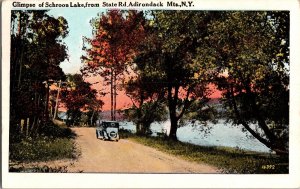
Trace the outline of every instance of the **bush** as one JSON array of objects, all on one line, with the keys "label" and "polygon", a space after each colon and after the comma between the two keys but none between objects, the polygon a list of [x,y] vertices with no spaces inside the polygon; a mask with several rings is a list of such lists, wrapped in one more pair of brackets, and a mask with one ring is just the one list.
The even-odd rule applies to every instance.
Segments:
[{"label": "bush", "polygon": [[119,130],[119,134],[120,138],[124,138],[122,139],[128,138],[132,136],[133,136],[135,135],[128,130],[121,128]]},{"label": "bush", "polygon": [[76,150],[74,140],[72,140],[76,135],[72,130],[64,125],[57,125],[50,121],[40,126],[38,133],[39,134],[31,136],[17,135],[15,136],[19,136],[16,141],[16,138],[10,138],[9,149],[9,156],[10,160],[15,161],[25,162],[38,161],[43,161],[60,159],[67,158],[72,158],[76,157]]},{"label": "bush", "polygon": [[36,166],[38,167],[27,168],[23,167],[11,167],[9,168],[9,172],[18,172],[35,173],[66,173],[68,172],[67,167],[68,166],[58,167],[54,167],[54,168],[47,166],[40,167]]},{"label": "bush", "polygon": [[39,131],[40,134],[44,136],[55,138],[74,138],[76,135],[70,128],[62,126],[59,126],[55,124],[54,123],[49,121],[49,122],[46,123],[42,125]]},{"label": "bush", "polygon": [[60,159],[67,158],[74,158],[77,156],[74,141],[67,138],[57,138],[55,139],[47,137],[37,137],[35,138],[27,138],[18,143],[11,143],[10,146],[10,152],[9,156],[10,160],[15,161],[25,162],[38,161],[43,161]]}]

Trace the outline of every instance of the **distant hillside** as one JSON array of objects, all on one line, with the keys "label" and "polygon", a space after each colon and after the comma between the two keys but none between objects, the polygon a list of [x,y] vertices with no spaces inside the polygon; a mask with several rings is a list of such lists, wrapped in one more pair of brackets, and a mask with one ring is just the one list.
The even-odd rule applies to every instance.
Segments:
[{"label": "distant hillside", "polygon": [[[111,114],[110,110],[106,110],[108,111],[104,111],[100,113],[100,118],[103,120],[111,120]],[[119,114],[117,111],[116,116],[116,120],[118,121],[122,121],[124,119],[122,114]]]},{"label": "distant hillside", "polygon": [[[108,111],[104,111],[100,113],[100,119],[105,120],[111,120],[111,114],[110,110],[106,110]],[[67,118],[67,113],[65,112],[60,111],[59,113],[58,111],[58,118],[60,118],[60,119],[65,121]],[[122,121],[124,119],[122,114],[119,114],[117,111],[116,117],[117,121]]]},{"label": "distant hillside", "polygon": [[[212,98],[214,99],[210,99],[210,101],[208,103],[209,106],[214,106],[220,114],[224,112],[224,110],[220,101],[222,99],[218,98]],[[107,110],[100,113],[100,119],[105,120],[111,120],[111,114],[110,110]],[[58,115],[59,118],[63,120],[66,120],[67,118],[66,112],[59,112]],[[124,120],[124,116],[121,114],[117,112],[116,116],[116,120],[118,121],[122,121]]]}]

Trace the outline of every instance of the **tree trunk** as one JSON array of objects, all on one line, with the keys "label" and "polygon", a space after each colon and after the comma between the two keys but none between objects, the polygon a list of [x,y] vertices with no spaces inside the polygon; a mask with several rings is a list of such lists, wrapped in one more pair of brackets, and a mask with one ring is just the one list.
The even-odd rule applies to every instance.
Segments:
[{"label": "tree trunk", "polygon": [[169,137],[171,140],[175,140],[175,141],[179,140],[177,138],[177,133],[178,123],[176,117],[175,118],[173,117],[171,118],[170,116],[171,120],[171,125]]},{"label": "tree trunk", "polygon": [[38,128],[39,130],[40,123],[40,119],[42,116],[40,115],[44,112],[40,111],[40,99],[41,97],[39,93],[37,92],[35,92],[35,111],[34,120],[31,130],[31,135],[33,135],[37,134]]},{"label": "tree trunk", "polygon": [[93,119],[95,112],[95,111],[94,109],[91,117],[91,121],[90,119],[91,123],[91,126],[93,126]]},{"label": "tree trunk", "polygon": [[146,121],[144,121],[142,128],[143,128],[142,131],[143,135],[147,135],[149,131],[150,132],[151,131],[150,126],[152,124]]},{"label": "tree trunk", "polygon": [[260,112],[259,108],[256,103],[255,95],[252,92],[249,84],[246,84],[245,88],[250,101],[250,106],[252,110],[253,114],[258,122],[259,125],[262,129],[268,138],[272,143],[276,141],[276,137],[275,136],[271,131],[267,125],[265,121],[260,114]]},{"label": "tree trunk", "polygon": [[143,134],[142,133],[142,126],[141,122],[138,122],[136,125],[136,131],[137,135]]},{"label": "tree trunk", "polygon": [[31,130],[34,123],[34,117],[32,116],[31,115],[28,122],[28,126],[26,132],[26,136],[28,136],[28,135]]},{"label": "tree trunk", "polygon": [[113,105],[114,100],[113,87],[113,70],[111,67],[111,84],[110,88],[111,92],[110,90],[111,94],[111,119],[113,122],[114,118],[113,112],[114,114]]},{"label": "tree trunk", "polygon": [[46,94],[46,101],[44,113],[46,123],[49,119],[49,85],[47,82],[47,86],[46,91],[47,89]]},{"label": "tree trunk", "polygon": [[[35,115],[33,119],[32,126],[31,125],[30,135],[33,135],[34,132],[37,124],[37,118],[38,120],[37,115]],[[27,135],[28,137],[29,132]]]},{"label": "tree trunk", "polygon": [[177,135],[178,119],[176,114],[176,110],[178,97],[178,91],[179,87],[175,87],[174,94],[173,98],[172,95],[172,91],[173,87],[169,86],[168,89],[168,102],[170,118],[171,125],[170,126],[170,130],[169,139],[177,141]]},{"label": "tree trunk", "polygon": [[[136,124],[136,133],[139,134],[140,132],[141,126],[140,121],[137,121]],[[139,120],[139,119],[138,118],[138,120]]]},{"label": "tree trunk", "polygon": [[[24,46],[22,41],[22,37],[20,36],[21,41],[20,50],[21,48],[20,52],[19,67],[18,84],[18,88],[20,88],[22,76],[23,61],[24,51]],[[19,27],[18,31],[19,29],[19,33],[21,36],[24,31],[24,35],[26,34],[26,30],[28,23],[25,21],[26,25],[25,28],[22,28],[21,30],[21,22],[24,21],[24,20],[21,21],[21,14],[20,17]],[[22,31],[22,29],[25,29],[25,30]]]},{"label": "tree trunk", "polygon": [[117,83],[116,78],[116,72],[114,75],[114,122],[116,119],[116,111],[117,97],[117,91],[116,87]]},{"label": "tree trunk", "polygon": [[[38,114],[37,112],[38,110],[38,95],[37,91],[35,91],[34,96],[34,102],[33,115],[32,124],[30,128],[30,135],[32,134],[36,126],[36,122]],[[35,88],[37,86],[37,82],[35,80],[34,84]]]},{"label": "tree trunk", "polygon": [[137,134],[141,134],[142,132],[142,108],[144,100],[144,96],[143,95],[142,90],[141,90],[139,98],[140,98],[139,101],[139,103],[137,107],[133,102],[134,106],[138,109],[136,109],[137,113],[137,120],[138,120],[136,124],[136,132]]},{"label": "tree trunk", "polygon": [[24,120],[24,122],[22,130],[22,134],[24,132],[24,128],[26,131],[28,126],[28,121],[26,117]]},{"label": "tree trunk", "polygon": [[54,113],[53,118],[53,120],[56,119],[57,114],[58,110],[59,97],[61,88],[61,81],[60,79],[59,83],[57,95],[56,100]]},{"label": "tree trunk", "polygon": [[282,155],[284,154],[288,154],[288,151],[280,141],[270,129],[266,123],[264,118],[261,116],[261,112],[259,107],[256,103],[256,98],[254,93],[252,93],[249,83],[246,86],[246,91],[248,96],[250,100],[250,104],[253,114],[258,122],[259,127],[263,130],[265,134],[269,141],[268,144],[264,144],[271,149],[276,152],[276,154]]},{"label": "tree trunk", "polygon": [[[256,132],[241,118],[240,113],[237,106],[232,85],[231,84],[229,91],[230,89],[230,96],[233,106],[235,114],[237,118],[244,127],[245,129],[246,127],[247,131],[251,133],[253,137],[254,137],[258,140],[263,144],[272,150],[276,152],[276,154],[282,155],[283,154],[288,154],[288,153],[287,149],[282,149],[282,148],[277,146],[276,143],[276,142],[272,136],[271,139],[268,135],[270,131],[265,124],[263,128],[262,128],[268,139],[268,140],[262,137]],[[253,112],[256,116],[260,113],[259,112]],[[261,122],[261,120],[259,120],[259,126],[262,127]],[[254,106],[256,111],[258,111],[258,107]],[[251,104],[253,107],[253,99],[250,100],[252,100],[252,104]],[[249,96],[249,98],[252,98],[252,96]],[[268,129],[267,132],[266,134],[266,129]]]},{"label": "tree trunk", "polygon": [[21,57],[19,63],[20,64],[19,69],[18,84],[18,88],[20,88],[21,82],[22,71],[23,63],[22,61],[23,57],[23,53],[21,50],[21,56],[20,54]]}]

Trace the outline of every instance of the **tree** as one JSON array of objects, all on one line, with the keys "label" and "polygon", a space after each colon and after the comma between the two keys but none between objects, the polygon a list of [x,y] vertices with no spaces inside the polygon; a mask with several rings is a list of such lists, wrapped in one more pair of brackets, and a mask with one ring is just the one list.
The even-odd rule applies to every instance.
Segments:
[{"label": "tree", "polygon": [[[278,153],[288,153],[288,135],[289,113],[289,30],[289,12],[239,12],[227,12],[223,18],[213,23],[209,28],[211,46],[215,49],[216,65],[219,67],[220,73],[216,79],[216,83],[223,94],[225,105],[229,118],[235,124],[240,124],[256,138],[268,147]],[[250,126],[250,122],[256,124],[255,128]]]},{"label": "tree", "polygon": [[48,104],[49,100],[49,81],[60,79],[64,79],[64,74],[62,70],[59,66],[60,62],[64,61],[68,57],[67,53],[67,49],[62,39],[66,37],[68,33],[68,28],[67,21],[62,17],[54,18],[46,14],[47,11],[18,10],[12,11],[11,22],[11,46],[10,93],[10,128],[11,134],[16,134],[26,128],[26,134],[36,134],[41,124],[43,124],[47,122],[49,118]]},{"label": "tree", "polygon": [[110,87],[111,103],[111,119],[116,120],[117,86],[117,81],[122,79],[124,71],[128,71],[126,63],[130,62],[135,53],[135,47],[143,36],[143,20],[144,22],[143,12],[135,11],[131,11],[109,10],[108,12],[104,13],[98,18],[91,20],[91,24],[93,27],[94,38],[90,39],[85,38],[85,40],[91,48],[84,48],[87,52],[87,56],[83,56],[82,59],[86,63],[82,70],[83,73],[87,75],[90,73],[101,75]]},{"label": "tree", "polygon": [[[206,12],[182,11],[153,11],[153,33],[148,40],[143,42],[140,52],[136,61],[148,68],[148,74],[152,76],[155,80],[152,84],[164,91],[164,97],[166,98],[171,125],[169,138],[177,141],[177,134],[178,123],[186,112],[190,108],[192,104],[207,98],[210,93],[208,85],[211,81],[213,66],[205,56],[207,50],[204,46],[202,39],[206,36],[206,26],[212,17]],[[194,55],[197,50],[203,52],[203,57]],[[198,47],[203,44],[203,48]]]},{"label": "tree", "polygon": [[74,74],[74,75],[69,74],[67,77],[68,87],[62,89],[62,101],[67,109],[67,116],[68,118],[67,125],[79,125],[81,120],[82,112],[87,110],[90,109],[94,111],[99,111],[103,103],[102,101],[97,100],[97,92],[95,89],[91,89],[91,84],[84,81],[82,75],[78,74]]},{"label": "tree", "polygon": [[144,24],[144,33],[145,37],[138,46],[136,55],[133,61],[130,65],[131,72],[130,76],[124,81],[124,88],[127,96],[131,99],[132,103],[132,107],[124,110],[124,116],[129,120],[135,122],[137,134],[144,135],[151,133],[150,126],[152,122],[158,121],[158,122],[167,120],[167,111],[164,97],[165,93],[164,89],[161,87],[156,87],[160,85],[157,81],[157,75],[152,72],[152,68],[154,68],[149,60],[146,56],[142,56],[143,52],[155,47],[154,46],[155,40],[155,36],[153,28],[151,25],[154,22],[151,20],[147,20]]},{"label": "tree", "polygon": [[147,135],[152,133],[150,127],[152,122],[159,122],[166,121],[167,119],[167,110],[164,104],[158,102],[160,101],[155,101],[153,102],[146,102],[141,105],[143,106],[136,107],[136,106],[123,110],[124,116],[125,118],[134,123],[135,123],[137,131],[136,131],[138,135]]},{"label": "tree", "polygon": [[88,109],[87,117],[88,115],[89,121],[91,126],[95,125],[96,122],[99,118],[99,114],[103,105],[104,105],[103,101],[96,98],[92,99],[89,99],[88,104],[87,111]]},{"label": "tree", "polygon": [[167,120],[167,110],[165,105],[164,92],[161,88],[157,88],[153,87],[153,82],[155,78],[147,74],[148,70],[144,66],[144,70],[138,70],[140,74],[135,77],[131,77],[129,81],[125,85],[126,94],[132,101],[133,106],[130,108],[123,111],[125,116],[129,121],[133,121],[135,123],[136,127],[137,134],[144,135],[151,133],[150,128],[151,123],[155,122],[155,121],[159,122]]}]

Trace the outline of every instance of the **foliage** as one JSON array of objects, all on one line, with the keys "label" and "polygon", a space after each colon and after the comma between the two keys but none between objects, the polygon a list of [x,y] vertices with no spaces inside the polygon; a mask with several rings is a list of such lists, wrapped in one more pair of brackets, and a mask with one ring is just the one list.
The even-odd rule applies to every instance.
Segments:
[{"label": "foliage", "polygon": [[[151,70],[151,62],[142,56],[138,56],[135,60],[133,64],[134,65],[132,71],[134,72],[130,78],[126,82],[124,88],[128,97],[132,100],[133,106],[123,111],[125,118],[135,123],[137,132],[138,134],[145,135],[146,133],[150,133],[150,126],[152,122],[157,121],[159,122],[167,119],[167,112],[166,105],[164,97],[165,93],[162,87],[157,87],[153,87],[153,84],[156,84],[156,86],[160,85],[155,74]],[[145,31],[150,32],[149,27],[145,27],[149,29]],[[147,45],[147,43],[143,43],[143,45]]]},{"label": "foliage", "polygon": [[151,133],[150,127],[151,123],[155,122],[159,122],[166,121],[167,119],[167,112],[166,108],[163,104],[158,101],[154,101],[156,102],[148,102],[144,103],[139,107],[132,107],[123,111],[124,113],[124,118],[128,120],[129,121],[131,121],[137,125],[137,134],[146,135]]},{"label": "foliage", "polygon": [[94,111],[98,112],[101,107],[102,107],[103,103],[102,101],[98,100],[97,99],[97,92],[95,89],[91,89],[91,84],[87,82],[84,81],[82,75],[78,74],[74,74],[74,75],[69,74],[67,77],[68,86],[62,90],[62,101],[65,105],[67,109],[68,120],[67,121],[67,125],[79,125],[80,121],[81,121],[82,111],[87,111],[85,110],[91,109]]},{"label": "foliage", "polygon": [[24,10],[13,10],[11,16],[11,44],[10,83],[10,139],[13,139],[22,132],[26,130],[26,135],[36,135],[40,126],[49,120],[49,86],[51,81],[56,80],[64,79],[65,75],[59,65],[63,61],[68,58],[67,52],[67,48],[61,40],[68,35],[68,25],[66,20],[62,17],[54,18],[46,14],[48,11]]},{"label": "foliage", "polygon": [[64,125],[59,126],[50,121],[43,124],[39,129],[39,135],[33,137],[19,138],[19,140],[12,140],[9,145],[10,154],[9,155],[10,160],[13,161],[29,162],[34,161],[43,161],[59,159],[66,158],[75,158],[76,154],[75,144],[73,140],[77,135],[69,128]]},{"label": "foliage", "polygon": [[[169,115],[171,122],[171,129],[169,137],[172,139],[177,140],[176,134],[179,122],[189,109],[193,103],[199,105],[196,101],[200,102],[207,98],[210,93],[208,85],[213,75],[214,65],[209,62],[204,58],[207,53],[203,51],[203,59],[195,54],[199,46],[203,45],[202,51],[207,50],[205,44],[201,41],[205,36],[205,27],[211,16],[206,12],[184,11],[153,11],[153,20],[150,21],[146,31],[147,37],[139,47],[139,52],[135,60],[138,76],[137,81],[141,80],[143,85],[135,89],[143,92],[148,90],[146,85],[155,85],[156,87],[152,93],[156,94],[157,101],[162,98],[166,99]],[[201,110],[202,106],[197,108]]]},{"label": "foliage", "polygon": [[[135,75],[130,78],[125,87],[127,95],[131,98],[134,104],[133,109],[136,109],[135,117],[140,118],[144,116],[141,110],[143,103],[148,101],[153,102],[166,100],[171,123],[171,129],[169,137],[176,140],[176,134],[178,123],[183,124],[187,120],[195,120],[204,121],[212,119],[216,120],[216,110],[208,104],[211,87],[214,83],[223,95],[224,110],[228,121],[232,120],[236,125],[240,124],[257,139],[271,149],[279,153],[288,153],[289,95],[289,13],[284,11],[246,11],[211,12],[203,11],[162,11],[158,10],[149,15],[145,25],[145,38],[138,48],[136,56],[132,65]],[[256,128],[250,127],[250,123],[256,123]]]},{"label": "foliage", "polygon": [[89,111],[85,113],[85,117],[86,119],[85,123],[86,123],[90,126],[94,126],[96,125],[96,121],[100,118],[99,113],[100,112],[95,110],[97,109],[90,109]]},{"label": "foliage", "polygon": [[48,122],[42,125],[39,131],[40,135],[45,136],[51,138],[74,138],[76,135],[71,129],[66,127],[58,126],[52,122]]},{"label": "foliage", "polygon": [[119,132],[120,138],[123,139],[129,138],[134,136],[134,135],[131,131],[121,128],[120,127]]},{"label": "foliage", "polygon": [[95,76],[98,74],[103,77],[105,82],[110,86],[111,104],[111,119],[116,120],[116,115],[117,81],[121,79],[125,72],[128,72],[126,64],[131,61],[135,53],[136,44],[139,44],[140,40],[143,36],[143,25],[144,19],[142,11],[136,11],[132,10],[128,11],[110,10],[102,14],[97,18],[91,19],[91,24],[93,28],[93,33],[94,35],[92,39],[84,38],[88,45],[88,47],[84,47],[88,55],[81,58],[85,64],[81,71],[87,75],[91,74]]},{"label": "foliage", "polygon": [[[235,124],[240,124],[256,138],[268,147],[279,153],[288,153],[288,135],[289,113],[289,53],[288,49],[289,13],[285,12],[227,12],[222,18],[212,23],[208,29],[210,33],[209,39],[211,46],[216,50],[213,55],[216,59],[215,63],[220,71],[216,81],[219,90],[223,90],[224,104],[227,111],[228,119],[233,120]],[[250,128],[249,123],[257,123],[256,129]]]},{"label": "foliage", "polygon": [[220,113],[221,114],[214,105],[215,104],[210,104],[209,99],[210,98],[204,98],[200,100],[195,100],[186,111],[186,112],[181,119],[179,123],[180,123],[180,127],[181,126],[187,125],[185,124],[188,123],[192,122],[193,123],[197,121],[202,122],[200,123],[206,124],[208,120],[216,124],[221,117]]},{"label": "foliage", "polygon": [[[88,99],[88,106],[86,107],[87,111],[85,114],[87,121],[86,119],[86,124],[90,126],[94,126],[96,123],[96,122],[100,117],[99,113],[101,112],[101,109],[104,104],[104,102],[103,101],[98,99],[99,98],[91,98],[93,99]],[[99,95],[99,92],[98,93]]]},{"label": "foliage", "polygon": [[249,151],[244,151],[239,149],[224,147],[213,147],[200,146],[173,140],[167,140],[164,138],[151,137],[131,136],[130,139],[148,146],[153,147],[161,151],[174,155],[181,157],[188,160],[200,163],[204,163],[215,166],[223,173],[238,174],[289,174],[288,159],[289,158],[285,157],[271,156],[266,154],[261,153],[257,153]]}]

